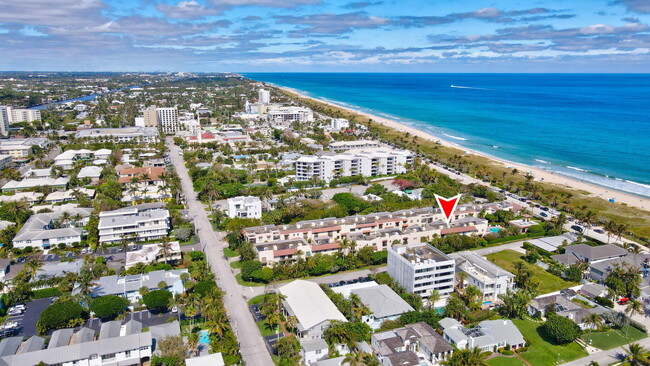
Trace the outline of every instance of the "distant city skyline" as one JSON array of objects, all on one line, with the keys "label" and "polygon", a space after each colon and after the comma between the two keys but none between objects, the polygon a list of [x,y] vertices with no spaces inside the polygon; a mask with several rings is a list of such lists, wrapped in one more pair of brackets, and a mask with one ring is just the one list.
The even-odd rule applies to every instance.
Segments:
[{"label": "distant city skyline", "polygon": [[139,1],[117,0],[0,0],[0,71],[135,71],[244,72],[649,72],[650,65],[650,0],[519,1],[412,1],[237,0]]}]

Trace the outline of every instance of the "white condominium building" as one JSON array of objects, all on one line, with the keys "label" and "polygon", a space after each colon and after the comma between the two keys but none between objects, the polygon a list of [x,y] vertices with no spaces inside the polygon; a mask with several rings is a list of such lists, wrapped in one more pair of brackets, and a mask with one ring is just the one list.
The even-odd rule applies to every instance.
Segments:
[{"label": "white condominium building", "polygon": [[13,108],[10,106],[0,106],[0,132],[4,135],[8,134],[9,125],[13,123],[26,122],[41,121],[41,117],[40,110],[33,109],[29,109]]},{"label": "white condominium building", "polygon": [[406,172],[406,165],[413,162],[414,156],[410,151],[402,150],[375,149],[331,155],[311,156],[302,156],[296,160],[296,180],[301,181],[308,181],[312,180],[314,176],[321,180],[329,183],[332,179],[360,175],[367,177],[383,175],[392,175]]},{"label": "white condominium building", "polygon": [[228,207],[228,217],[233,218],[239,217],[240,218],[261,218],[262,214],[262,206],[261,201],[258,197],[250,196],[239,196],[231,198],[227,199]]},{"label": "white condominium building", "polygon": [[300,122],[310,122],[314,120],[313,114],[312,110],[307,108],[295,106],[281,106],[279,107],[274,107],[270,108],[267,112],[267,121],[275,123],[284,123],[297,121]]},{"label": "white condominium building", "polygon": [[423,297],[427,297],[436,289],[442,298],[446,297],[453,291],[455,274],[455,261],[451,258],[434,247],[428,244],[422,243],[393,245],[388,250],[388,272],[391,277],[411,294],[418,294]]},{"label": "white condominium building", "polygon": [[269,104],[270,102],[270,91],[268,90],[263,89],[259,89],[258,94],[258,103],[263,104]]},{"label": "white condominium building", "polygon": [[82,138],[93,139],[103,141],[113,141],[119,143],[127,142],[148,143],[154,143],[159,141],[159,133],[157,128],[153,127],[125,127],[123,128],[99,128],[85,129],[77,131],[76,136],[78,139]]},{"label": "white condominium building", "polygon": [[168,210],[164,209],[164,204],[155,203],[132,206],[112,211],[105,211],[100,213],[98,229],[99,231],[99,241],[103,243],[112,243],[119,242],[126,239],[134,241],[142,241],[160,239],[167,236],[170,229],[170,222]]},{"label": "white condominium building", "polygon": [[514,285],[514,275],[474,252],[464,251],[463,252],[453,253],[448,255],[456,261],[456,271],[461,271],[467,274],[467,284],[478,288],[483,295],[482,302],[498,300],[498,295],[506,293],[508,289],[512,289]]},{"label": "white condominium building", "polygon": [[5,136],[9,134],[8,133],[11,117],[11,112],[10,107],[6,106],[0,106],[0,133]]},{"label": "white condominium building", "polygon": [[167,108],[156,108],[159,126],[163,133],[167,134],[176,132],[179,130],[179,126],[178,109],[175,107],[171,107]]},{"label": "white condominium building", "polygon": [[332,118],[331,121],[330,129],[334,131],[338,131],[342,130],[347,129],[349,128],[350,124],[348,120],[343,118]]},{"label": "white condominium building", "polygon": [[328,147],[330,151],[335,152],[342,152],[351,150],[364,149],[373,149],[381,147],[381,145],[378,141],[366,140],[356,140],[352,141],[338,141],[330,143]]}]

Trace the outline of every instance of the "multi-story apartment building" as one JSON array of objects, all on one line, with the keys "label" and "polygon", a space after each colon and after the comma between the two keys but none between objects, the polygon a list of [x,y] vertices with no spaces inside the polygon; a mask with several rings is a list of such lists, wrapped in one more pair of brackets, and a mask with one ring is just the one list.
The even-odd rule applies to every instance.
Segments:
[{"label": "multi-story apartment building", "polygon": [[494,302],[498,300],[498,295],[503,294],[514,287],[514,275],[474,252],[464,251],[463,252],[453,253],[448,255],[456,261],[456,268],[457,272],[463,272],[467,274],[467,284],[478,288],[482,294],[482,302]]},{"label": "multi-story apartment building", "polygon": [[159,127],[163,133],[167,134],[176,133],[179,129],[179,120],[178,109],[175,107],[169,107],[165,108],[156,108]]},{"label": "multi-story apartment building", "polygon": [[158,128],[158,115],[156,106],[152,106],[148,108],[146,108],[143,112],[143,123],[144,127],[151,127]]},{"label": "multi-story apartment building", "polygon": [[284,123],[297,121],[300,122],[310,122],[314,120],[313,111],[307,108],[294,106],[280,106],[278,107],[272,107],[267,110],[267,121],[275,123]]},{"label": "multi-story apartment building", "polygon": [[433,291],[437,291],[443,299],[446,297],[454,290],[455,268],[455,261],[450,257],[429,244],[423,243],[412,244],[400,244],[390,246],[388,250],[388,273],[395,281],[405,288],[408,293],[417,294],[423,297],[428,297]]},{"label": "multi-story apartment building", "polygon": [[[184,273],[188,273],[188,269],[178,269],[176,270],[158,270],[140,274],[125,276],[121,276],[113,275],[100,277],[91,291],[91,296],[96,297],[111,295],[121,296],[134,303],[141,299],[142,295],[139,290],[144,287],[150,290],[167,290],[171,292],[175,295],[182,294],[185,290],[181,277]],[[164,281],[165,288],[157,287]]]},{"label": "multi-story apartment building", "polygon": [[68,150],[59,155],[54,158],[54,164],[61,167],[65,169],[71,169],[77,161],[101,160],[105,160],[109,158],[112,152],[110,149],[102,149],[94,150],[83,149],[79,150]]},{"label": "multi-story apartment building", "polygon": [[411,152],[404,150],[375,149],[331,155],[309,156],[302,156],[296,160],[296,180],[301,181],[309,181],[316,177],[320,180],[328,182],[336,178],[360,175],[367,177],[383,175],[389,175],[405,173],[407,164],[413,163],[414,156]]},{"label": "multi-story apartment building", "polygon": [[347,129],[349,128],[350,124],[348,120],[343,118],[332,118],[331,120],[330,129],[334,131],[338,131],[342,130]]},{"label": "multi-story apartment building", "polygon": [[9,127],[11,123],[41,121],[41,117],[40,110],[32,109],[27,109],[13,108],[10,106],[0,106],[0,133],[6,136],[8,133]]},{"label": "multi-story apartment building", "polygon": [[96,128],[80,130],[76,132],[76,138],[79,139],[84,139],[82,138],[104,141],[111,141],[119,143],[126,142],[149,143],[155,143],[159,141],[159,133],[157,128],[151,127],[126,127],[122,128]]},{"label": "multi-story apartment building", "polygon": [[10,155],[14,161],[18,161],[25,160],[32,152],[32,146],[36,146],[43,149],[49,146],[50,142],[47,138],[33,138],[15,139],[11,138],[13,139],[0,140],[0,154]]},{"label": "multi-story apartment building", "polygon": [[353,141],[337,141],[329,144],[328,148],[330,151],[338,153],[350,150],[363,149],[372,149],[381,147],[381,145],[378,141],[368,140],[355,140]]},{"label": "multi-story apartment building", "polygon": [[169,210],[164,209],[165,205],[160,203],[151,203],[127,207],[112,211],[105,211],[100,213],[98,229],[99,231],[99,241],[103,243],[112,243],[119,242],[126,239],[134,241],[142,241],[160,239],[167,236],[170,228]]},{"label": "multi-story apartment building", "polygon": [[288,225],[269,225],[242,229],[246,240],[254,244],[259,260],[267,264],[294,260],[299,256],[307,257],[317,253],[330,253],[339,250],[340,242],[345,239],[356,242],[356,249],[371,245],[376,250],[385,250],[393,243],[417,243],[430,240],[435,235],[442,236],[454,233],[468,235],[484,235],[488,230],[488,222],[475,216],[483,210],[490,214],[498,210],[513,210],[514,205],[504,202],[478,205],[463,205],[458,207],[449,224],[445,222],[444,215],[440,209],[431,207],[409,209],[393,212],[384,212],[338,218],[303,221]]},{"label": "multi-story apartment building", "polygon": [[252,196],[239,196],[231,198],[227,199],[228,207],[228,212],[227,210],[228,217],[233,218],[239,217],[242,218],[261,218],[262,214],[262,205],[261,201],[258,197]]},{"label": "multi-story apartment building", "polygon": [[258,103],[263,104],[269,104],[270,102],[270,91],[268,90],[263,89],[259,89],[258,94]]}]

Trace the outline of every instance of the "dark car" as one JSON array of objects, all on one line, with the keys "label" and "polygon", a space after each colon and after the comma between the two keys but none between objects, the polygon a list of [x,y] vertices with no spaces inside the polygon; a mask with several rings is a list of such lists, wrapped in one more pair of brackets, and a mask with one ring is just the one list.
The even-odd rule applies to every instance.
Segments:
[{"label": "dark car", "polygon": [[571,228],[572,229],[578,232],[582,233],[584,230],[581,226],[577,225],[572,225]]}]

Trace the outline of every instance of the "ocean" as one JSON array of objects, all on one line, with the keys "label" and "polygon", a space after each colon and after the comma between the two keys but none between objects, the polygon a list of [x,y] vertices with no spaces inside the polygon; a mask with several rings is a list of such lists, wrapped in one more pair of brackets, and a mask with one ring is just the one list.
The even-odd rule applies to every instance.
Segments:
[{"label": "ocean", "polygon": [[349,73],[245,73],[245,77],[294,89],[312,97],[382,116],[427,132],[459,145],[500,158],[533,166],[599,185],[644,196],[650,197],[650,74],[443,74]]}]

